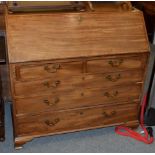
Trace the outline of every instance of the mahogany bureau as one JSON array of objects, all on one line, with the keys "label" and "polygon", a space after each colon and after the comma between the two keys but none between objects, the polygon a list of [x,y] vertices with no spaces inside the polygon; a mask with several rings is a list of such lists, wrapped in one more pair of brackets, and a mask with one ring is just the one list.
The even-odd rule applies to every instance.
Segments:
[{"label": "mahogany bureau", "polygon": [[37,137],[98,128],[123,124],[130,127],[134,127],[138,126],[138,115],[140,107],[140,103],[143,87],[149,53],[149,46],[142,12],[137,10],[122,12],[98,12],[58,13],[47,13],[11,14],[6,14],[7,30],[8,57],[11,87],[13,102],[13,121],[14,127],[15,147],[19,148],[25,143]]}]

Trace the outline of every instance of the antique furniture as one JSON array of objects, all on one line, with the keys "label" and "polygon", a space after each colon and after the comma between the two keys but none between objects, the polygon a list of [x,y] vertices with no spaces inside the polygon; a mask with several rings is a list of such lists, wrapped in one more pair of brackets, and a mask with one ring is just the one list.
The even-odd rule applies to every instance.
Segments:
[{"label": "antique furniture", "polygon": [[143,87],[149,53],[149,46],[147,38],[143,16],[142,12],[138,10],[118,11],[112,12],[106,11],[99,9],[99,10],[79,12],[44,13],[12,14],[6,13],[6,24],[8,51],[9,70],[13,103],[12,108],[15,143],[15,148],[20,148],[25,143],[37,137],[91,129],[113,126],[122,124],[131,127],[138,127],[138,115],[140,107],[140,103]]}]

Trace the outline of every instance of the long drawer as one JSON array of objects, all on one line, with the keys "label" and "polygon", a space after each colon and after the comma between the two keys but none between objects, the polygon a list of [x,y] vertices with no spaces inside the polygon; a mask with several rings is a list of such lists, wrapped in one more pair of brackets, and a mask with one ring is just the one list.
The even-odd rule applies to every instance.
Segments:
[{"label": "long drawer", "polygon": [[[21,95],[27,96],[31,96],[35,95],[46,94],[50,92],[52,92],[59,91],[57,92],[69,90],[71,91],[75,89],[94,88],[107,88],[112,86],[123,85],[130,83],[142,82],[143,80],[143,78],[142,71],[135,70],[135,71],[120,72],[112,73],[106,73],[90,75],[85,74],[81,76],[77,76],[64,78],[64,77],[53,78],[49,78],[44,80],[40,80],[24,82],[15,82],[14,87],[14,94],[17,96],[23,96]],[[131,77],[132,75],[132,79]]]},{"label": "long drawer", "polygon": [[11,65],[11,69],[14,76],[15,80],[20,81],[38,79],[51,78],[55,78],[64,76],[69,77],[73,76],[78,75],[81,73],[93,73],[100,72],[104,73],[109,72],[115,72],[124,70],[137,69],[143,68],[144,63],[144,59],[147,59],[142,55],[140,56],[133,56],[127,57],[123,56],[107,57],[102,57],[99,59],[86,59],[72,62],[66,62],[60,61],[45,63],[41,63],[39,64],[35,63],[27,64]]},{"label": "long drawer", "polygon": [[69,111],[64,111],[45,113],[41,115],[37,116],[25,117],[17,117],[16,119],[17,125],[18,131],[17,129],[18,135],[18,136],[27,135],[31,136],[32,135],[48,134],[48,133],[52,134],[71,131],[76,131],[86,129],[102,127],[106,126],[110,126],[118,124],[126,123],[130,121],[138,120],[138,104],[131,104],[133,105],[128,105],[124,106],[120,105],[121,106],[114,106],[108,107],[100,106],[91,108],[87,108]]},{"label": "long drawer", "polygon": [[105,105],[114,104],[112,105],[121,104],[127,104],[124,102],[129,102],[131,103],[136,100],[140,101],[140,99],[141,85],[126,85],[125,87],[120,86],[118,87],[110,88],[104,89],[106,88],[96,88],[81,90],[76,90],[70,91],[66,93],[55,93],[48,95],[26,98],[15,99],[16,113],[16,115],[33,114],[46,111],[55,111],[65,109],[69,109],[85,107],[93,106],[98,105]]}]

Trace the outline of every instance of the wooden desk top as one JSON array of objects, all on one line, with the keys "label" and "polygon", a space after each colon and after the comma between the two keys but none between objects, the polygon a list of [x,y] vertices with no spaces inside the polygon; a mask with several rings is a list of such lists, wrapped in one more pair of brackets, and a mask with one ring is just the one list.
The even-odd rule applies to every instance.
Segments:
[{"label": "wooden desk top", "polygon": [[106,55],[127,53],[148,52],[149,48],[143,17],[141,11],[129,11],[121,13],[119,12],[109,13],[97,12],[69,13],[55,13],[33,14],[9,14],[6,16],[7,20],[7,26],[6,30],[7,32],[8,54],[10,63],[36,61],[54,59],[59,59],[79,57]]}]

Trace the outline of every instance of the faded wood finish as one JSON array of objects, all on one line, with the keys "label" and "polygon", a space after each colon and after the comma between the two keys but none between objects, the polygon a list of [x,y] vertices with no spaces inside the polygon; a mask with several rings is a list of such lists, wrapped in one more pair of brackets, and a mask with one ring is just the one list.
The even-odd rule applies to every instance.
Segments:
[{"label": "faded wood finish", "polygon": [[80,130],[84,128],[101,127],[111,124],[111,125],[129,122],[130,121],[137,120],[137,112],[138,108],[137,104],[133,104],[135,105],[118,106],[105,108],[106,107],[100,106],[92,108],[88,108],[70,111],[62,111],[49,113],[41,115],[38,117],[35,116],[31,117],[19,117],[17,118],[18,128],[19,126],[18,135],[21,136],[30,136],[44,134],[53,134],[75,130]]},{"label": "faded wood finish", "polygon": [[42,14],[29,14],[7,15],[7,35],[8,41],[9,61],[12,63],[19,62],[34,61],[56,59],[95,56],[107,55],[111,54],[132,53],[147,52],[149,48],[145,31],[144,22],[143,18],[142,13],[138,11],[133,12],[115,13],[92,13],[90,12],[80,13]]},{"label": "faded wood finish", "polygon": [[146,67],[149,54],[149,46],[147,40],[145,28],[142,13],[134,10],[121,13],[108,13],[100,11],[98,12],[64,13],[26,14],[10,14],[6,15],[7,23],[7,32],[8,50],[11,86],[13,102],[13,118],[15,142],[16,149],[36,137],[97,128],[122,124],[127,126],[134,127],[138,125],[138,117],[143,86],[146,71]]},{"label": "faded wood finish", "polygon": [[[126,87],[121,87],[107,88],[95,88],[83,90],[74,90],[74,89],[68,92],[60,93],[55,93],[38,97],[15,99],[16,113],[18,115],[25,115],[32,114],[32,115],[36,113],[50,111],[55,111],[65,109],[73,109],[83,107],[95,106],[100,105],[108,105],[113,104],[114,106],[117,104],[127,104],[123,102],[129,101],[131,102],[136,101],[140,101],[140,99],[141,85],[134,86],[134,87],[130,85],[126,85]],[[130,91],[130,95],[129,97],[129,93]]]},{"label": "faded wood finish", "polygon": [[42,64],[34,63],[27,65],[24,64],[14,65],[11,66],[13,70],[15,76],[15,80],[20,81],[24,81],[28,80],[28,81],[36,79],[41,79],[50,78],[56,79],[62,77],[75,76],[84,73],[93,73],[98,72],[96,73],[102,72],[100,73],[115,72],[125,70],[135,69],[139,69],[144,67],[143,64],[143,60],[147,59],[144,57],[147,55],[136,56],[138,55],[131,55],[131,57],[115,56],[115,58],[111,56],[107,58],[103,57],[103,59],[99,58],[100,59],[94,59],[86,58],[80,61],[81,60],[77,61],[75,60],[72,62],[65,62],[57,61],[52,63],[50,62],[46,62]]},{"label": "faded wood finish", "polygon": [[[53,94],[57,92],[63,94],[69,94],[75,92],[73,91],[80,93],[83,91],[87,90],[85,89],[97,88],[101,88],[105,89],[109,87],[114,86],[136,83],[143,83],[142,74],[143,76],[142,72],[135,70],[134,71],[128,72],[107,73],[90,75],[76,76],[69,78],[62,78],[62,77],[51,79],[50,78],[43,80],[39,80],[27,82],[15,82],[14,85],[14,94],[18,97],[41,96],[39,95],[42,94]],[[132,75],[132,79],[131,77]]]},{"label": "faded wood finish", "polygon": [[5,15],[4,14],[5,10],[5,6],[2,4],[0,4],[0,33],[4,31],[5,31]]}]

